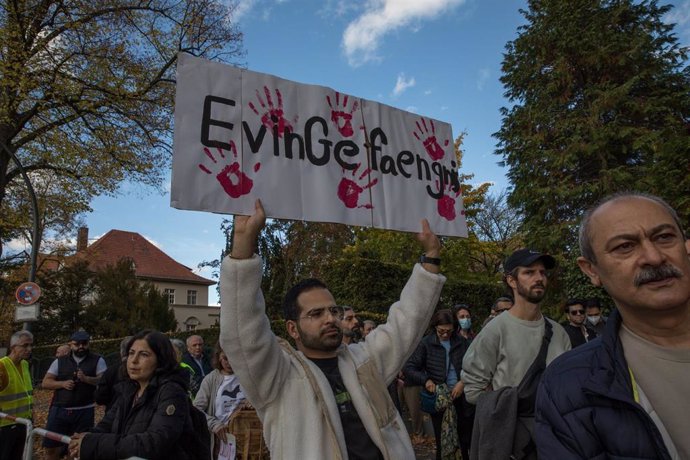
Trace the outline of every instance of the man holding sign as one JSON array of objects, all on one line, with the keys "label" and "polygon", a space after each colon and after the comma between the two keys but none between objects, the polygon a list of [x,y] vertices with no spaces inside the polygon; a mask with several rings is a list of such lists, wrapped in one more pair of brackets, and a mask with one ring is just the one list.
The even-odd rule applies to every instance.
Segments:
[{"label": "man holding sign", "polygon": [[390,309],[388,321],[371,332],[364,342],[347,346],[342,343],[342,320],[344,312],[323,283],[314,279],[302,281],[289,290],[283,304],[287,330],[297,345],[297,351],[271,332],[260,287],[262,262],[256,254],[257,238],[265,223],[264,207],[257,200],[253,216],[235,217],[233,247],[221,268],[221,344],[247,395],[259,414],[273,459],[303,459],[307,458],[414,459],[415,455],[403,421],[388,394],[386,386],[393,379],[420,339],[438,300],[445,278],[439,274],[440,242],[424,219],[418,239],[425,252],[398,300]]}]

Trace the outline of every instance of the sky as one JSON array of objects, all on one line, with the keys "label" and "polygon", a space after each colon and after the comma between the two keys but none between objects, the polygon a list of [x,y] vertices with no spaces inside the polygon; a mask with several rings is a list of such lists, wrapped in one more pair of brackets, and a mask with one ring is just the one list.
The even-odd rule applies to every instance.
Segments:
[{"label": "sky", "polygon": [[[465,131],[462,174],[474,174],[473,183],[491,182],[493,193],[507,188],[506,170],[496,164],[501,158],[494,154],[496,139],[491,136],[500,128],[500,108],[508,105],[500,79],[500,68],[506,43],[516,37],[517,29],[525,21],[518,9],[526,7],[523,0],[241,0],[233,17],[244,35],[245,61],[247,69],[307,84],[315,84],[450,123],[454,137]],[[218,258],[225,242],[220,227],[223,216],[209,213],[178,210],[170,207],[170,195],[125,183],[117,197],[97,197],[92,204],[93,212],[83,216],[91,242],[113,228],[140,233],[177,261],[210,278],[211,271],[195,269],[200,262]],[[690,0],[675,0],[676,7],[667,20],[678,24],[676,32],[682,44],[690,45]],[[209,290],[209,304],[218,303],[214,287]],[[170,188],[168,175],[165,191]]]}]

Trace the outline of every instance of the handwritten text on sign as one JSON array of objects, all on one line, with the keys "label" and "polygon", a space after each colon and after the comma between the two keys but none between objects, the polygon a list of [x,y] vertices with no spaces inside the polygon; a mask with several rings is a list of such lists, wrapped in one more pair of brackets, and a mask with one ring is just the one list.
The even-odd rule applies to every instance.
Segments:
[{"label": "handwritten text on sign", "polygon": [[171,204],[177,208],[237,214],[251,214],[256,197],[261,199],[269,217],[340,223],[406,231],[419,231],[421,218],[427,218],[436,233],[453,236],[467,236],[450,125],[374,102],[344,94],[325,87],[301,84],[181,54],[178,63]]}]

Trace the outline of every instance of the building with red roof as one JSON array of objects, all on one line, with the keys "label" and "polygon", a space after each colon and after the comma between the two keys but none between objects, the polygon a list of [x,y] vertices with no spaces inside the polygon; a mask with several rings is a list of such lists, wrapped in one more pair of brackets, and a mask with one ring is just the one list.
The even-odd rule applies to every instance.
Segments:
[{"label": "building with red roof", "polygon": [[208,305],[208,288],[216,282],[193,273],[192,269],[176,261],[141,235],[139,233],[119,230],[111,230],[90,245],[88,243],[88,228],[82,226],[78,232],[76,257],[88,259],[91,270],[98,270],[117,263],[120,259],[127,258],[133,260],[136,278],[150,282],[168,297],[180,330],[204,329],[218,323],[220,309],[217,307]]}]

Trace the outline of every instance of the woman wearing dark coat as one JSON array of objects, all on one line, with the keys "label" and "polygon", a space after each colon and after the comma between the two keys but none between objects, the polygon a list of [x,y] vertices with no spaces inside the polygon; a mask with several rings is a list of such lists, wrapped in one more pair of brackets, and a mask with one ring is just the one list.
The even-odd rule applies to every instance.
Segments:
[{"label": "woman wearing dark coat", "polygon": [[[463,358],[471,341],[460,336],[457,332],[457,318],[450,309],[436,311],[431,321],[432,333],[424,337],[404,368],[405,379],[414,385],[422,385],[428,392],[435,393],[437,385],[447,383],[453,399],[452,409],[456,411],[459,423],[467,411],[472,411],[474,407],[467,403],[463,392],[463,384],[460,379]],[[441,431],[443,412],[438,412],[430,415],[434,429],[436,444],[437,459],[441,459]],[[461,431],[461,424],[457,424],[460,448],[464,458],[469,458],[469,442],[472,437]],[[442,342],[449,347],[447,351]]]},{"label": "woman wearing dark coat", "polygon": [[104,460],[129,458],[134,456],[148,459],[185,460],[189,458],[180,444],[183,433],[191,433],[193,429],[189,410],[190,404],[188,393],[188,376],[181,371],[177,364],[174,351],[167,336],[157,331],[144,330],[132,337],[127,346],[127,359],[125,364],[129,378],[120,383],[121,394],[112,410],[108,411],[100,423],[89,432],[74,434],[69,447],[70,457],[85,460],[95,459]]}]

